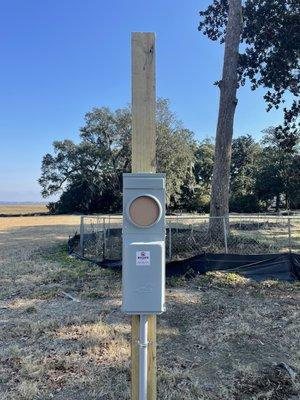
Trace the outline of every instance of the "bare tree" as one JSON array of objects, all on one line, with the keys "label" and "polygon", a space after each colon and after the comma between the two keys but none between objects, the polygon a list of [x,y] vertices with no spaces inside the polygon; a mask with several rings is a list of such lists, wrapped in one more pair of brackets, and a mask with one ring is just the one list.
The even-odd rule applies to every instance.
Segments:
[{"label": "bare tree", "polygon": [[218,120],[216,133],[215,156],[213,172],[211,201],[210,212],[211,217],[228,215],[229,210],[228,204],[229,196],[229,189],[230,169],[233,128],[234,116],[237,103],[236,95],[238,83],[238,71],[239,47],[242,24],[242,4],[241,0],[229,0],[228,20],[226,30],[224,59],[222,79],[219,83],[220,92],[220,96]]}]

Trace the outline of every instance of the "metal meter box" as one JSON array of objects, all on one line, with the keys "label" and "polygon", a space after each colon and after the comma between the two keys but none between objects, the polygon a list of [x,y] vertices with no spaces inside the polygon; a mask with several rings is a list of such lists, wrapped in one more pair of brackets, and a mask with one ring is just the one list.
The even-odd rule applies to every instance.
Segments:
[{"label": "metal meter box", "polygon": [[125,313],[132,314],[157,314],[162,313],[165,309],[165,174],[137,173],[123,174],[123,243],[122,280],[123,300],[122,309]]}]

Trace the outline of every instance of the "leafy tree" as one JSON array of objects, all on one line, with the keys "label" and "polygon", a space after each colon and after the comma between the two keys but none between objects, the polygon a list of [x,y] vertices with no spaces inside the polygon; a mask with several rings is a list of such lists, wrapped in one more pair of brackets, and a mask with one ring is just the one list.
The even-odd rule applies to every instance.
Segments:
[{"label": "leafy tree", "polygon": [[[245,0],[242,7],[243,21],[243,26],[240,39],[243,51],[240,55],[239,67],[238,71],[240,84],[244,85],[246,81],[250,81],[252,90],[262,87],[267,88],[264,97],[267,104],[267,111],[274,107],[278,108],[280,104],[285,102],[284,94],[288,92],[294,97],[293,103],[290,109],[285,109],[286,124],[295,121],[300,111],[300,104],[297,98],[300,92],[299,69],[299,51],[300,47],[299,36],[300,14],[300,2],[296,0],[270,0],[266,1],[256,0]],[[214,0],[206,10],[200,12],[201,20],[198,28],[212,40],[223,43],[225,39],[229,5],[229,0]]]},{"label": "leafy tree", "polygon": [[157,171],[166,173],[167,179],[167,203],[170,209],[174,209],[179,207],[181,203],[181,197],[184,190],[189,190],[193,188],[195,184],[195,180],[193,172],[193,167],[195,160],[194,155],[194,151],[196,144],[193,138],[193,133],[184,127],[181,121],[179,121],[174,113],[170,111],[170,107],[169,100],[164,99],[160,99],[157,104],[156,119],[157,145]]},{"label": "leafy tree", "polygon": [[194,172],[196,183],[195,187],[192,192],[190,198],[186,199],[187,208],[191,211],[208,212],[210,203],[211,187],[212,176],[214,161],[215,147],[213,143],[209,139],[205,139],[197,145],[195,153],[195,157]]},{"label": "leafy tree", "polygon": [[232,149],[231,174],[231,192],[235,195],[244,195],[252,193],[254,189],[255,185],[255,179],[258,167],[258,163],[261,151],[260,146],[250,135],[244,135],[246,136],[241,136],[233,140]]},{"label": "leafy tree", "polygon": [[280,196],[282,189],[283,184],[280,171],[280,167],[277,159],[276,154],[273,150],[272,152],[264,150],[261,159],[261,167],[259,172],[257,176],[256,183],[255,191],[257,195],[264,204],[266,210],[271,205],[274,198],[276,198],[276,210],[278,211],[280,207]]},{"label": "leafy tree", "polygon": [[[129,172],[131,167],[131,113],[129,108],[112,111],[106,107],[95,108],[85,116],[85,124],[80,130],[80,143],[76,144],[69,140],[53,142],[54,154],[45,154],[42,163],[42,173],[39,182],[42,187],[42,195],[46,197],[54,194],[61,193],[61,197],[55,205],[51,203],[51,209],[57,212],[113,212],[121,209],[122,177],[122,172]],[[174,208],[180,198],[183,184],[188,185],[193,185],[194,177],[191,171],[194,161],[194,145],[193,134],[182,126],[170,109],[168,100],[160,99],[157,105],[157,119],[158,171],[166,172],[168,177],[167,192],[168,204]]]},{"label": "leafy tree", "polygon": [[300,209],[300,154],[296,154],[293,158],[293,161],[291,166],[290,185],[291,190],[290,191],[290,196],[289,196],[291,208],[296,209]]},{"label": "leafy tree", "polygon": [[299,157],[299,148],[298,144],[300,139],[300,133],[292,129],[289,133],[286,129],[273,128],[269,128],[264,131],[264,137],[262,143],[264,147],[263,150],[256,182],[256,190],[257,194],[261,199],[265,200],[267,205],[270,205],[274,197],[276,198],[276,209],[279,210],[281,197],[284,196],[285,204],[286,209],[291,207],[294,198],[295,200],[299,194],[299,181],[300,171],[298,159]]},{"label": "leafy tree", "polygon": [[230,194],[230,210],[237,212],[257,212],[259,209],[259,201],[255,193],[255,187],[256,177],[259,165],[259,159],[261,152],[260,145],[254,141],[254,139],[249,135],[241,136],[233,140],[232,147],[231,173]]},{"label": "leafy tree", "polygon": [[[230,149],[232,129],[225,126],[221,130],[222,120],[233,121],[234,109],[231,98],[226,107],[222,107],[224,86],[228,86],[225,79],[238,74],[240,85],[244,85],[246,81],[250,81],[252,90],[262,87],[267,88],[264,97],[267,104],[267,111],[285,102],[285,94],[290,93],[293,97],[292,106],[284,109],[285,123],[278,129],[289,131],[296,128],[295,122],[300,110],[300,104],[297,98],[300,91],[299,68],[299,47],[300,4],[298,0],[270,0],[266,1],[256,0],[246,0],[242,2],[243,25],[240,35],[242,53],[239,58],[238,66],[234,57],[229,58],[226,63],[226,47],[229,41],[228,37],[237,33],[237,27],[232,25],[233,12],[242,4],[229,0],[214,0],[206,10],[200,12],[201,20],[198,28],[213,41],[225,42],[224,70],[222,80],[216,83],[220,88],[221,92],[219,118],[216,139],[216,152],[211,211],[212,215],[226,213],[228,200],[228,166],[230,162]],[[236,17],[235,24],[239,25]],[[222,167],[225,173],[221,173]],[[224,74],[227,65],[227,72]]]},{"label": "leafy tree", "polygon": [[186,188],[183,189],[183,193],[181,203],[182,203],[182,207],[190,211],[207,212],[209,209],[211,189],[211,184],[213,167],[214,157],[214,144],[208,139],[206,139],[199,143],[198,143],[195,149],[195,161],[193,171],[195,178],[196,184],[189,190]]},{"label": "leafy tree", "polygon": [[125,109],[112,112],[107,108],[99,108],[85,115],[85,125],[80,131],[81,142],[76,144],[69,140],[53,142],[54,155],[46,154],[42,162],[42,173],[39,183],[41,184],[43,197],[59,193],[63,193],[56,205],[56,212],[65,212],[69,208],[69,212],[94,212],[98,209],[100,201],[102,211],[111,211],[115,209],[120,209],[121,171],[129,171],[129,158],[130,112]]},{"label": "leafy tree", "polygon": [[214,160],[214,145],[210,139],[205,139],[197,145],[195,153],[195,160],[194,171],[196,183],[202,187],[206,190],[210,190],[211,186],[213,168]]}]

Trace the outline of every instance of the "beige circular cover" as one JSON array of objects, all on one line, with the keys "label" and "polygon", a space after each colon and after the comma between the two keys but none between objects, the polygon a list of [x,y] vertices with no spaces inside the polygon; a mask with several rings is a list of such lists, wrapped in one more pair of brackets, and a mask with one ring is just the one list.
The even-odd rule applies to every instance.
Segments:
[{"label": "beige circular cover", "polygon": [[142,227],[146,227],[151,225],[155,223],[159,217],[160,213],[159,205],[157,203],[152,197],[146,196],[141,196],[134,199],[129,208],[129,213],[130,217],[134,224]]}]

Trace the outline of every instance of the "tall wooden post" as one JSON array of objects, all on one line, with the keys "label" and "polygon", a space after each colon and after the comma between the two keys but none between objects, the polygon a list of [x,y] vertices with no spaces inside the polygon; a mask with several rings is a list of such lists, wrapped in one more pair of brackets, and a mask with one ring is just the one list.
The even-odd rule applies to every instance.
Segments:
[{"label": "tall wooden post", "polygon": [[[155,33],[146,33],[134,32],[131,37],[132,43],[132,172],[156,172],[156,136],[155,119],[156,103],[155,80]],[[148,316],[148,338],[149,342],[148,355],[148,400],[156,400],[156,316]],[[131,385],[132,400],[138,400],[138,392],[139,354],[138,349],[139,327],[139,316],[132,316],[131,335],[131,358],[132,362],[131,369],[131,377],[132,381]]]}]

